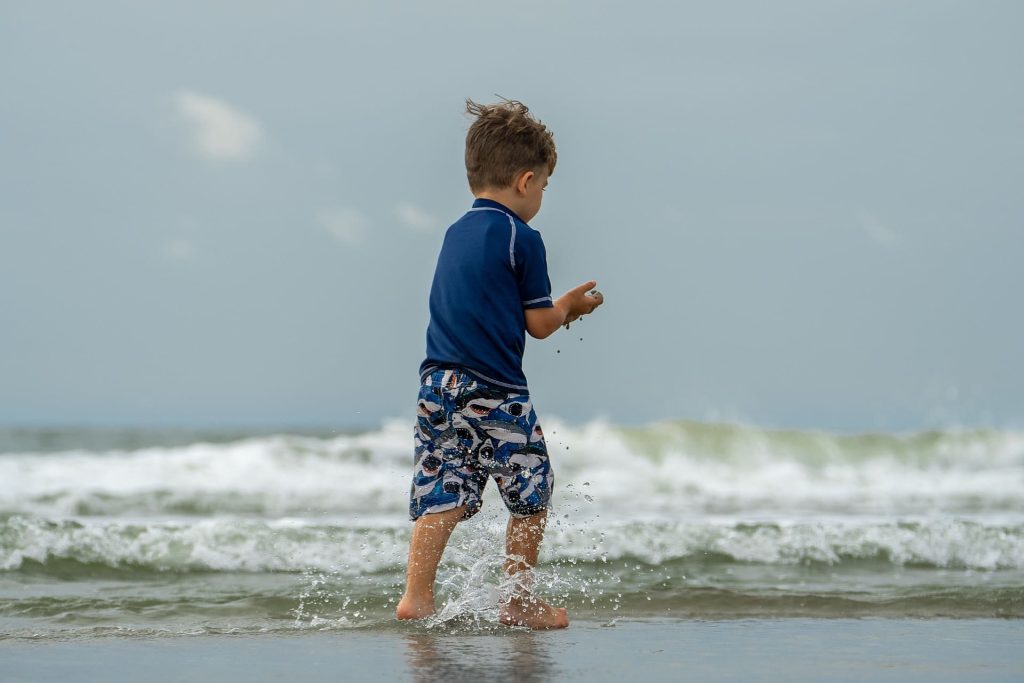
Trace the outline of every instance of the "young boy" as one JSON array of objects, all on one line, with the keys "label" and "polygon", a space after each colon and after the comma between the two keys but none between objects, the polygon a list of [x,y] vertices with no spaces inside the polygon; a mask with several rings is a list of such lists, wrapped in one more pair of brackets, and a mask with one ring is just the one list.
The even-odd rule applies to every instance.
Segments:
[{"label": "young boy", "polygon": [[422,365],[415,438],[415,465],[410,500],[410,518],[415,521],[409,549],[406,590],[396,610],[398,619],[420,619],[433,614],[436,570],[454,525],[478,512],[487,478],[493,476],[509,513],[504,570],[516,588],[499,610],[502,623],[539,629],[567,627],[566,609],[552,607],[529,593],[529,571],[537,562],[554,480],[544,439],[532,406],[522,364],[526,332],[540,340],[595,309],[604,301],[590,280],[552,301],[544,244],[539,233],[526,224],[540,211],[543,193],[557,160],[552,133],[518,101],[482,106],[467,99],[467,112],[477,117],[467,133],[465,157],[470,190],[476,198],[468,212],[448,229],[439,255],[429,299],[430,321],[427,332],[427,356]]}]

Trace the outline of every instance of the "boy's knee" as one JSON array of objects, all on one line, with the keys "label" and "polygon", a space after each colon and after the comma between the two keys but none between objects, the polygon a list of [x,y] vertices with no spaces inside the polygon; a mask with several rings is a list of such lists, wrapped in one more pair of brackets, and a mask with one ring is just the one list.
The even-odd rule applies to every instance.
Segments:
[{"label": "boy's knee", "polygon": [[547,503],[539,505],[515,504],[511,504],[507,506],[512,517],[518,520],[534,520],[541,521],[547,518],[548,510]]},{"label": "boy's knee", "polygon": [[531,536],[537,536],[542,535],[546,526],[547,514],[547,509],[545,508],[531,514],[525,515],[517,515],[513,513],[510,520],[510,531],[516,538],[525,539]]},{"label": "boy's knee", "polygon": [[472,515],[467,504],[465,504],[447,510],[439,511],[433,511],[429,510],[421,514],[414,520],[417,525],[425,526],[448,525],[454,525]]}]

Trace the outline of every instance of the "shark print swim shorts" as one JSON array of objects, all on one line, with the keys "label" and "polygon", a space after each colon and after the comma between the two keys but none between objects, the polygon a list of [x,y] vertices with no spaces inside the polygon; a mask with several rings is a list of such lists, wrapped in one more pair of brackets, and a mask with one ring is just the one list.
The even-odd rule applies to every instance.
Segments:
[{"label": "shark print swim shorts", "polygon": [[413,521],[425,514],[442,512],[465,505],[464,520],[472,517],[481,507],[481,496],[489,476],[493,476],[507,508],[514,517],[526,517],[547,509],[554,481],[544,437],[529,396],[486,384],[459,369],[438,369],[424,377],[419,391],[415,432],[415,463],[410,498],[410,517]]}]

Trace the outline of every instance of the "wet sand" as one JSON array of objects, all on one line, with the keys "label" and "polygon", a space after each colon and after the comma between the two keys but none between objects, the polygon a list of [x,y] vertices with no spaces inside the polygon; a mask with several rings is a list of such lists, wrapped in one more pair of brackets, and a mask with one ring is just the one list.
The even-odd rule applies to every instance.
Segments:
[{"label": "wet sand", "polygon": [[793,619],[707,621],[644,619],[624,619],[613,623],[577,622],[567,631],[539,633],[503,628],[478,628],[469,624],[440,629],[406,625],[289,635],[140,638],[113,637],[63,641],[0,640],[0,680],[10,683],[26,681],[273,681],[445,681],[449,683],[488,681],[758,681],[996,681],[1024,681],[1024,620]]}]

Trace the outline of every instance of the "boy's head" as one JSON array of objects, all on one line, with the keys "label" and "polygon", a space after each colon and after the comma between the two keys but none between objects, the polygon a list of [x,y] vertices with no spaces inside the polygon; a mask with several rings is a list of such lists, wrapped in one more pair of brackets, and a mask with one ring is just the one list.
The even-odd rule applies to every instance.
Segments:
[{"label": "boy's head", "polygon": [[528,108],[520,102],[509,99],[489,106],[466,100],[467,113],[476,117],[467,134],[465,160],[469,186],[474,195],[500,195],[504,198],[516,199],[519,206],[508,207],[531,215],[521,217],[528,221],[539,210],[541,193],[556,165],[557,155],[552,134],[545,125],[530,114]]}]

